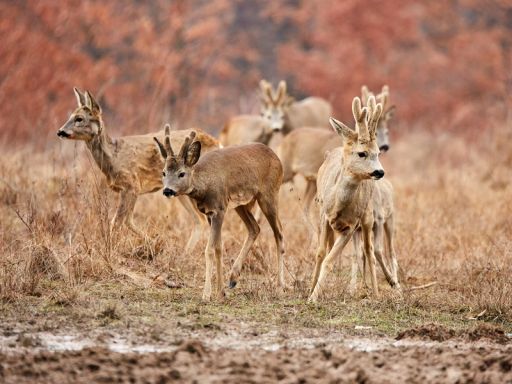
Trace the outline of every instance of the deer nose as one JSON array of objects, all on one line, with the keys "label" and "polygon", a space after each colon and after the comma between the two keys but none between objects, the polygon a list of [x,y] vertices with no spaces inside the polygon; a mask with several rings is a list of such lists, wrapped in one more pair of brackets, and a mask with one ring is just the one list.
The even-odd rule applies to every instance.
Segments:
[{"label": "deer nose", "polygon": [[382,170],[377,170],[373,171],[370,175],[374,178],[377,179],[381,179],[384,175],[385,174],[384,170],[380,169]]},{"label": "deer nose", "polygon": [[383,152],[387,152],[389,149],[389,145],[385,144],[384,146],[383,144],[380,148],[381,151]]},{"label": "deer nose", "polygon": [[177,193],[173,190],[169,188],[164,188],[163,192],[164,196],[169,197],[175,196],[176,194]]},{"label": "deer nose", "polygon": [[60,130],[57,132],[57,136],[62,137],[70,137],[70,135],[64,131]]}]

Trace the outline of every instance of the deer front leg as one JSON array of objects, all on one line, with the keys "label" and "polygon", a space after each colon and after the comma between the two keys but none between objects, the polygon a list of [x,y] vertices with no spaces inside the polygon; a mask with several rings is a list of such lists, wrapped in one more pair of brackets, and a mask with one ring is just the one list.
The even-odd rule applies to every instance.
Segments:
[{"label": "deer front leg", "polygon": [[144,238],[144,234],[139,230],[135,226],[132,221],[132,218],[135,205],[138,196],[136,192],[132,191],[123,191],[120,193],[119,200],[117,210],[115,215],[112,220],[110,230],[111,236],[117,234],[120,228],[124,224],[126,224],[128,228],[140,237]]},{"label": "deer front leg", "polygon": [[186,253],[192,252],[201,237],[202,227],[205,223],[203,215],[198,211],[197,207],[194,203],[189,197],[185,196],[179,196],[178,200],[189,214],[192,221],[193,229],[185,248]]},{"label": "deer front leg", "polygon": [[364,248],[364,256],[367,263],[371,278],[372,287],[374,296],[377,297],[379,292],[378,291],[378,286],[376,274],[374,248],[372,239],[372,235],[373,219],[372,221],[363,223],[361,226],[363,238]]},{"label": "deer front leg", "polygon": [[379,220],[375,224],[373,229],[374,237],[374,243],[375,241],[374,250],[375,256],[381,267],[386,279],[392,288],[397,285],[397,281],[393,279],[392,273],[388,269],[386,264],[384,260],[384,254],[383,250],[384,246],[384,241],[383,237],[384,233],[384,226],[383,222]]},{"label": "deer front leg", "polygon": [[389,252],[392,279],[393,279],[395,283],[395,287],[398,291],[402,290],[398,280],[398,264],[396,254],[394,247],[393,237],[394,235],[394,217],[392,216],[385,221],[384,226],[385,235]]},{"label": "deer front leg", "polygon": [[[317,302],[319,296],[323,288],[323,285],[326,277],[331,268],[336,256],[340,254],[352,236],[354,229],[352,228],[348,228],[344,231],[343,231],[335,242],[329,253],[325,258],[321,264],[320,269],[318,275],[318,279],[310,296],[308,300],[310,302]],[[317,264],[316,270],[318,267],[318,259]]]},{"label": "deer front leg", "polygon": [[363,282],[365,279],[364,273],[365,267],[358,264],[363,259],[361,249],[361,236],[360,231],[358,228],[354,233],[352,237],[352,241],[354,250],[351,259],[351,277],[349,287],[349,294],[354,295],[356,291],[357,285],[357,277],[358,269],[361,270],[363,277]]},{"label": "deer front leg", "polygon": [[221,296],[223,292],[222,283],[223,278],[222,277],[223,273],[222,268],[222,247],[221,232],[224,214],[221,212],[216,212],[209,215],[208,220],[210,224],[210,232],[208,242],[205,251],[205,260],[206,264],[205,277],[205,281],[202,299],[205,301],[210,301],[212,292],[212,282],[211,284],[213,262],[215,258],[216,268],[216,273],[217,295]]},{"label": "deer front leg", "polygon": [[312,279],[310,290],[310,296],[312,293],[316,286],[320,272],[321,267],[323,262],[329,245],[328,242],[330,228],[328,222],[322,214],[321,216],[320,227],[320,231],[317,249],[315,258],[316,260],[315,267]]}]

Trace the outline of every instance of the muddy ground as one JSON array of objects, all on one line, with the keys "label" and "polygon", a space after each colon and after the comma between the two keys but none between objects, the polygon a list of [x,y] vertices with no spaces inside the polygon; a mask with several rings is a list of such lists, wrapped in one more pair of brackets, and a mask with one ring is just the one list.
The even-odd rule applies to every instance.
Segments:
[{"label": "muddy ground", "polygon": [[351,332],[330,330],[271,327],[261,331],[257,324],[241,323],[228,323],[218,327],[210,326],[199,329],[179,325],[162,339],[154,335],[149,328],[137,331],[126,329],[122,332],[114,327],[86,331],[68,327],[43,332],[36,322],[20,324],[7,322],[0,340],[0,383],[68,383],[115,382],[119,383],[220,382],[249,383],[258,382],[309,383],[327,382],[332,383],[512,383],[512,337],[497,326],[479,325],[469,330],[453,330],[440,325],[427,325],[405,330],[394,337],[378,335],[369,327],[357,327]]}]

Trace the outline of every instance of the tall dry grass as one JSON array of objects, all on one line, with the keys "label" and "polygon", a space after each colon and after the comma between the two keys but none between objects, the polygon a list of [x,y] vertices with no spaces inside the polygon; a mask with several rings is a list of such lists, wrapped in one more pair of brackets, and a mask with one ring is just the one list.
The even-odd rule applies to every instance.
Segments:
[{"label": "tall dry grass", "polygon": [[[125,231],[119,240],[110,239],[108,228],[118,196],[106,187],[103,177],[81,143],[58,142],[54,147],[35,154],[29,147],[16,150],[4,148],[0,164],[0,300],[14,301],[25,295],[49,294],[40,287],[54,278],[71,287],[79,287],[85,283],[119,278],[127,270],[150,279],[166,273],[171,279],[201,288],[204,274],[203,250],[206,234],[200,246],[189,256],[183,252],[191,226],[181,208],[158,193],[142,196],[137,204],[135,221],[149,236],[144,242]],[[403,305],[441,311],[478,313],[486,309],[486,315],[493,319],[512,320],[511,248],[512,244],[512,136],[506,126],[483,133],[476,142],[447,134],[439,136],[411,133],[393,142],[392,150],[382,158],[388,177],[394,183],[397,214],[396,246],[405,285],[437,280],[438,286],[416,295],[406,295]],[[301,213],[300,188],[284,186],[281,195],[281,213],[287,250],[288,279],[295,283],[296,289],[289,294],[304,297],[314,264],[313,253],[316,238]],[[244,283],[254,291],[254,300],[270,300],[276,266],[272,236],[265,222],[258,246],[269,266],[268,272],[262,272],[252,257],[253,268],[243,274]],[[230,212],[224,227],[225,264],[229,266],[241,247],[245,230],[236,215]],[[340,262],[341,269],[328,280],[333,286],[325,300],[337,300],[343,296],[348,277],[349,246]]]}]

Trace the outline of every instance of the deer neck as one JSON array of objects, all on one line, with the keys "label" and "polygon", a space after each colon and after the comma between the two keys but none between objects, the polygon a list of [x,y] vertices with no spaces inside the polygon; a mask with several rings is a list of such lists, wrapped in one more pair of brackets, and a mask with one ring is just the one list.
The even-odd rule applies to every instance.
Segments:
[{"label": "deer neck", "polygon": [[108,134],[105,132],[104,127],[102,122],[100,120],[100,133],[91,140],[87,142],[87,146],[100,169],[107,177],[114,175],[114,161],[115,157],[114,154],[115,144]]},{"label": "deer neck", "polygon": [[336,202],[336,211],[341,211],[345,207],[349,205],[356,197],[362,182],[362,180],[349,173],[345,168],[340,175],[339,179],[337,180],[335,189],[337,195],[335,200]]}]

